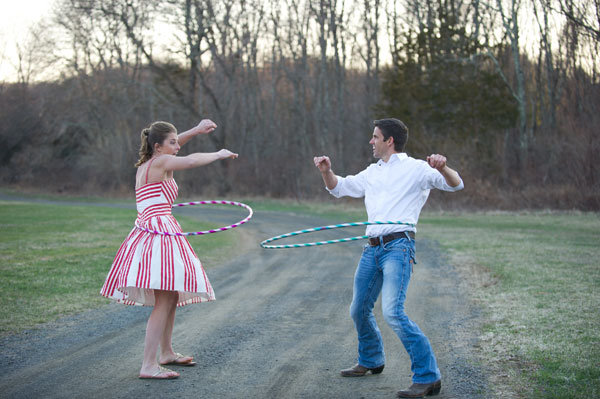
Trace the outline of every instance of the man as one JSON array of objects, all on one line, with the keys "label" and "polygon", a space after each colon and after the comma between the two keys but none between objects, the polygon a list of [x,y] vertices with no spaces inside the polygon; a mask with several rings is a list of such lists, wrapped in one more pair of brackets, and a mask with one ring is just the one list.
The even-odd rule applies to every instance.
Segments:
[{"label": "man", "polygon": [[[382,307],[384,318],[401,340],[410,357],[414,383],[407,389],[397,392],[398,398],[418,398],[439,393],[441,386],[441,375],[429,341],[419,328],[404,312],[404,302],[414,260],[416,229],[412,226],[388,224],[367,226],[366,234],[370,237],[355,272],[352,303],[349,310],[358,334],[358,362],[354,367],[340,371],[343,377],[360,377],[368,373],[377,374],[383,372],[385,359],[381,335],[372,311],[378,296],[382,292]],[[445,157],[437,154],[428,155],[427,161],[413,159],[403,152],[408,138],[408,129],[401,120],[389,118],[375,121],[371,142],[374,157],[380,159],[355,176],[339,177],[332,172],[330,159],[326,156],[314,157],[314,163],[321,173],[328,191],[337,198],[344,196],[364,197],[369,221],[400,221],[416,225],[421,210],[432,188],[448,191],[459,191],[465,186],[457,172],[447,166]]]}]

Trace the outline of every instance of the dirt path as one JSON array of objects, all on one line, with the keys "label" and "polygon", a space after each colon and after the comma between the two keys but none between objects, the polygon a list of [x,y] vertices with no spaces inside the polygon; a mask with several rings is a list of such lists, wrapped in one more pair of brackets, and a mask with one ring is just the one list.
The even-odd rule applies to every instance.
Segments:
[{"label": "dirt path", "polygon": [[[381,375],[352,379],[339,377],[339,369],[354,365],[356,357],[356,334],[347,310],[352,296],[352,278],[362,247],[358,242],[308,248],[281,250],[263,250],[258,245],[260,239],[298,229],[332,223],[318,218],[271,212],[256,212],[251,222],[243,226],[245,239],[234,249],[238,256],[207,270],[218,300],[211,303],[187,306],[178,310],[174,337],[175,351],[195,356],[199,364],[193,368],[179,368],[181,379],[169,381],[150,381],[137,379],[142,354],[145,325],[150,309],[113,304],[47,325],[44,329],[30,331],[0,340],[0,398],[66,397],[109,398],[176,397],[221,398],[394,398],[397,390],[410,384],[410,367],[408,357],[399,340],[383,320],[379,301],[376,306],[376,315],[384,338],[387,360],[385,371]],[[473,346],[476,342],[478,311],[465,299],[457,273],[445,263],[434,242],[417,240],[417,261],[406,304],[407,314],[418,323],[431,340],[443,375],[443,388],[439,398],[484,398],[486,375],[476,364]],[[216,212],[214,218],[228,218],[227,212]]]}]

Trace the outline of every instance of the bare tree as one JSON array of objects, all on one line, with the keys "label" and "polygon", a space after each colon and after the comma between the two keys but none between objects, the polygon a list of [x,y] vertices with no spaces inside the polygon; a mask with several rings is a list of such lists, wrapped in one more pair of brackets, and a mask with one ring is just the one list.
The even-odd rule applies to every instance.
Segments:
[{"label": "bare tree", "polygon": [[380,17],[382,4],[380,0],[363,0],[360,5],[362,26],[361,25],[363,43],[357,44],[360,55],[366,68],[366,85],[365,89],[370,103],[374,104],[379,92],[380,54],[379,33],[380,35]]},{"label": "bare tree", "polygon": [[45,21],[41,20],[34,24],[29,28],[25,39],[21,42],[15,43],[16,51],[16,64],[14,65],[17,75],[17,81],[26,87],[32,81],[46,77],[57,78],[48,73],[48,69],[52,67],[57,61],[53,53],[48,50],[56,47],[53,35],[48,33],[52,31]]},{"label": "bare tree", "polygon": [[569,0],[559,0],[559,4],[560,12],[570,21],[580,27],[597,41],[600,41],[600,0],[581,0],[577,1]]},{"label": "bare tree", "polygon": [[553,44],[550,37],[553,30],[550,21],[550,17],[551,9],[548,1],[542,1],[538,4],[535,0],[532,3],[536,20],[540,34],[540,46],[538,62],[537,84],[538,86],[537,94],[543,110],[542,115],[544,128],[556,129],[556,112],[558,101],[560,95],[559,88],[560,79],[562,74],[561,67],[556,61],[553,49]]},{"label": "bare tree", "polygon": [[[7,48],[7,44],[4,37],[0,33],[0,71],[3,70],[7,71],[8,63],[8,59],[6,55]],[[0,90],[5,83],[7,79],[7,75],[2,75],[0,79]]]},{"label": "bare tree", "polygon": [[[528,108],[528,97],[525,85],[525,80],[524,69],[521,62],[521,31],[519,20],[521,17],[521,0],[508,0],[508,10],[502,0],[496,0],[496,8],[488,4],[488,9],[495,12],[501,22],[503,29],[503,34],[507,38],[511,56],[512,62],[510,69],[514,75],[514,82],[510,81],[502,66],[491,49],[488,50],[487,54],[493,61],[496,66],[497,71],[506,83],[518,105],[518,111],[517,136],[516,145],[518,157],[518,161],[517,169],[524,170],[528,162],[528,155],[532,138],[532,130],[528,123],[527,106]],[[505,141],[510,148],[509,143],[512,141],[507,137]]]},{"label": "bare tree", "polygon": [[[311,74],[314,64],[314,60],[311,56],[309,46],[311,34],[311,21],[310,8],[308,2],[303,0],[285,0],[280,6],[272,8],[270,17],[274,30],[271,65],[273,69],[272,78],[273,110],[279,115],[287,115],[284,119],[275,122],[276,130],[273,137],[278,145],[279,151],[273,157],[280,157],[284,154],[313,154],[319,146],[314,142],[314,137],[318,135],[318,124],[315,120],[315,90]],[[300,198],[302,188],[301,173],[292,172],[305,169],[300,156],[293,156],[288,164],[283,162],[284,167],[281,174],[285,183],[292,183],[286,188],[296,196]]]}]

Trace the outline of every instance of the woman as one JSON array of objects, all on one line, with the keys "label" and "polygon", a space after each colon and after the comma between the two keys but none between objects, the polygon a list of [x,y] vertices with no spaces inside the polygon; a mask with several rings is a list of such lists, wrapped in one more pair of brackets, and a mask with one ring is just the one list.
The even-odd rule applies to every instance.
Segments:
[{"label": "woman", "polygon": [[[185,237],[154,234],[134,227],[118,251],[101,291],[102,295],[130,305],[155,306],[148,320],[145,341],[144,358],[138,378],[167,379],[178,378],[180,374],[161,366],[168,365],[194,366],[193,357],[174,353],[171,341],[176,307],[215,299],[211,285],[198,258]],[[196,153],[183,157],[177,157],[179,148],[195,136],[212,132],[216,127],[215,123],[207,119],[201,121],[195,128],[178,135],[174,126],[166,122],[155,122],[141,132],[140,158],[135,166],[139,168],[136,175],[136,202],[138,214],[136,224],[149,230],[174,233],[183,231],[171,213],[171,207],[177,196],[177,186],[173,177],[173,171],[193,168],[227,158],[236,159],[238,155],[225,149],[212,153]],[[161,349],[158,362],[157,355],[159,344]]]}]

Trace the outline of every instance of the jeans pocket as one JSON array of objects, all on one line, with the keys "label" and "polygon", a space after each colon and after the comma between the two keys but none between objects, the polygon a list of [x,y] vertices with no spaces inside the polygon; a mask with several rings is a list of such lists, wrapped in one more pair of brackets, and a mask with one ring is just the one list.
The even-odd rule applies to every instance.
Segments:
[{"label": "jeans pocket", "polygon": [[400,238],[388,242],[383,245],[383,249],[386,251],[399,250],[401,250],[405,252],[408,250],[407,240],[402,238]]}]

